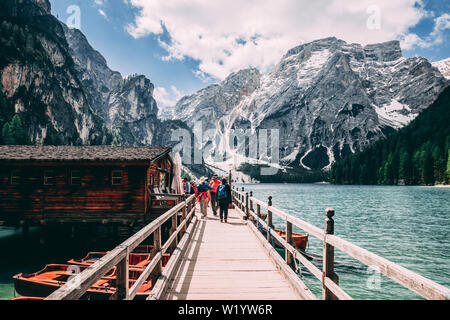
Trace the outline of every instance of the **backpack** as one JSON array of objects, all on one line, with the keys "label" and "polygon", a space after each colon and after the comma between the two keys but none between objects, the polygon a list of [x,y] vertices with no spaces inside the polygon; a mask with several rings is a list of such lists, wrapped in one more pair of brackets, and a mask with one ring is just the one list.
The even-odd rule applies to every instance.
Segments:
[{"label": "backpack", "polygon": [[219,200],[223,200],[227,198],[226,185],[221,185],[218,187],[218,191],[217,198]]}]

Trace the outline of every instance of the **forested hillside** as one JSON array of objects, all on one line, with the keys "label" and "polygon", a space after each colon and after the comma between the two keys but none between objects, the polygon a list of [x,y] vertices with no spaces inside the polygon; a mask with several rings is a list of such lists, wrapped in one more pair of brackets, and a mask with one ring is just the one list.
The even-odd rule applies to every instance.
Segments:
[{"label": "forested hillside", "polygon": [[335,184],[379,184],[394,185],[398,184],[419,185],[450,184],[450,158],[449,154],[450,144],[450,87],[447,87],[434,103],[405,128],[383,140],[379,141],[361,152],[348,156],[334,164],[331,170],[330,177],[331,182]]}]

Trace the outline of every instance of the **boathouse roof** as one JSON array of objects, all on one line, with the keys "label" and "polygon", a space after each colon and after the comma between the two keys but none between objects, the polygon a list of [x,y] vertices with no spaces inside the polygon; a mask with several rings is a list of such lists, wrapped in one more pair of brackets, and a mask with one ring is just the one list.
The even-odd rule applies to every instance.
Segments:
[{"label": "boathouse roof", "polygon": [[71,161],[89,161],[96,162],[103,161],[107,162],[114,161],[147,161],[151,162],[164,155],[168,154],[172,149],[168,147],[124,147],[102,146],[0,146],[0,162],[23,161],[23,162],[38,161]]}]

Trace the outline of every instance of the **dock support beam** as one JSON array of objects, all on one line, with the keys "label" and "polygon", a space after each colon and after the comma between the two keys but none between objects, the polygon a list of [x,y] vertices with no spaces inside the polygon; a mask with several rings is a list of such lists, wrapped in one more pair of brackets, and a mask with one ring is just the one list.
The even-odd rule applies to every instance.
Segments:
[{"label": "dock support beam", "polygon": [[339,279],[337,275],[334,271],[334,247],[327,243],[327,235],[334,235],[334,222],[333,217],[335,214],[335,210],[331,208],[326,209],[325,230],[324,228],[325,234],[323,248],[323,274],[322,278],[323,290],[323,300],[339,300],[325,285],[325,278],[330,278],[334,283],[339,284]]}]

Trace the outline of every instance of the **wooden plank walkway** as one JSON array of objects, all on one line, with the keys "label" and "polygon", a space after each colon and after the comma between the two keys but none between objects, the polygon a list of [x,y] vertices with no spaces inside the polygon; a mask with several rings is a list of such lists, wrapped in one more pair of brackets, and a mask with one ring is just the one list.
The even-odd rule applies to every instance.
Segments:
[{"label": "wooden plank walkway", "polygon": [[179,268],[171,282],[164,298],[168,300],[294,300],[298,298],[255,235],[251,231],[235,210],[230,210],[228,224],[222,224],[218,217],[213,216],[210,208],[206,219],[201,218],[198,223]]}]

